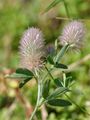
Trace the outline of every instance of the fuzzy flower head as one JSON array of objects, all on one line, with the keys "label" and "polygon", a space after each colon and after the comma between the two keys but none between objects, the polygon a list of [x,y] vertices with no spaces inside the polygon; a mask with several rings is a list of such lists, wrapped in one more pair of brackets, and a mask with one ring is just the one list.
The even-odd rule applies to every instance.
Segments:
[{"label": "fuzzy flower head", "polygon": [[42,67],[43,63],[44,62],[40,59],[44,56],[44,48],[43,50],[44,46],[44,40],[43,35],[41,31],[39,29],[35,28],[31,27],[33,28],[28,28],[30,29],[26,30],[20,42],[20,47],[19,45],[20,51],[20,59],[21,67],[26,68],[33,71],[33,70],[38,69],[41,67]]},{"label": "fuzzy flower head", "polygon": [[83,23],[75,20],[75,21],[70,22],[68,25],[66,25],[62,32],[61,36],[59,38],[62,45],[69,44],[71,47],[79,49],[79,47],[80,49],[83,43],[83,41],[85,34],[85,29]]}]

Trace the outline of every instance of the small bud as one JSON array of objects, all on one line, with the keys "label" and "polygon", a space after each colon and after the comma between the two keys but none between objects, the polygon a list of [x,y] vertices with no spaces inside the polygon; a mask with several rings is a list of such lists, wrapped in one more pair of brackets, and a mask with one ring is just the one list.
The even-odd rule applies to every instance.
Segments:
[{"label": "small bud", "polygon": [[62,45],[64,46],[65,44],[69,44],[71,47],[76,48],[78,49],[82,47],[84,36],[85,38],[85,29],[83,23],[78,21],[73,21],[71,22],[67,25],[65,27],[62,32],[61,36],[59,38]]},{"label": "small bud", "polygon": [[43,50],[44,46],[44,40],[43,35],[41,31],[39,29],[35,28],[31,27],[33,28],[28,28],[30,29],[26,30],[20,42],[20,47],[19,45],[20,51],[20,58],[21,62],[20,60],[21,66],[22,68],[26,68],[32,71],[32,70],[39,69],[41,66],[42,68],[43,62],[41,59],[44,55],[44,48]]}]

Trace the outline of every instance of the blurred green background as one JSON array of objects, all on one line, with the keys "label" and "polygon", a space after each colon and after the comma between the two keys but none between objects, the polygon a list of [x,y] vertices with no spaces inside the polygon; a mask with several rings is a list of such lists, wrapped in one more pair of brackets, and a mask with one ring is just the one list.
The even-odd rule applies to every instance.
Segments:
[{"label": "blurred green background", "polygon": [[[18,87],[18,82],[14,80],[6,79],[3,77],[7,74],[9,74],[13,72],[18,67],[19,63],[19,59],[18,50],[19,42],[24,31],[30,27],[34,26],[35,27],[39,27],[43,32],[45,36],[45,39],[46,45],[54,44],[54,42],[60,34],[64,25],[68,22],[68,20],[58,19],[56,19],[56,17],[60,17],[65,18],[67,17],[65,9],[63,2],[61,2],[56,6],[46,13],[42,14],[45,9],[52,1],[53,0],[0,0],[0,120],[23,120],[28,119],[28,117],[31,113],[36,101],[36,94],[37,90],[36,83],[31,81],[25,85],[25,87],[19,90]],[[83,21],[86,27],[86,38],[84,43],[84,47],[82,48],[80,52],[73,52],[75,53],[69,51],[64,57],[62,61],[66,64],[68,65],[72,64],[73,69],[72,74],[74,77],[76,81],[72,88],[75,92],[69,96],[82,107],[88,111],[89,114],[90,112],[90,0],[66,0],[68,8],[71,18],[78,18],[83,19]],[[37,120],[90,120],[90,115],[88,115],[84,113],[78,108],[74,105],[70,106],[72,107],[64,108],[50,108],[46,106],[41,107],[41,111],[37,112],[37,118],[34,119]],[[80,63],[76,64],[78,60]]]}]

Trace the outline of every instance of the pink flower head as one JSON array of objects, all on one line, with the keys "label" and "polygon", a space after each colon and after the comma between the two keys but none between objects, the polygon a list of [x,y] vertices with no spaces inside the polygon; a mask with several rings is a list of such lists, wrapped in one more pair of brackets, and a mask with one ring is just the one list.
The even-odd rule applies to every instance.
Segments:
[{"label": "pink flower head", "polygon": [[77,48],[81,48],[82,44],[83,44],[83,40],[85,35],[85,29],[83,23],[75,20],[75,21],[70,22],[68,25],[66,25],[62,32],[61,36],[59,38],[62,45],[68,44],[72,46],[70,47]]},{"label": "pink flower head", "polygon": [[32,28],[34,27],[30,28],[27,30],[25,32],[20,42],[20,48],[19,46],[20,50],[20,58],[21,62],[19,63],[21,63],[21,67],[26,68],[30,70],[40,69],[38,68],[42,67],[43,61],[41,59],[44,55],[44,48],[43,50],[44,46],[44,40],[42,32],[37,28]]}]

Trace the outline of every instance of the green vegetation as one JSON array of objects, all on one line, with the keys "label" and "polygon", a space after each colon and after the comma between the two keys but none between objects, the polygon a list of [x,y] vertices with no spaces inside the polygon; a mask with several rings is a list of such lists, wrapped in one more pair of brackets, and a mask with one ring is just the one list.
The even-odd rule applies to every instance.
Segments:
[{"label": "green vegetation", "polygon": [[[23,88],[19,89],[18,86],[18,81],[9,79],[10,78],[7,79],[3,76],[13,73],[19,65],[19,59],[18,50],[19,42],[24,31],[29,27],[39,27],[43,32],[45,34],[46,46],[53,46],[55,41],[61,32],[63,27],[66,23],[72,19],[79,19],[84,22],[85,25],[87,30],[86,31],[86,38],[82,49],[78,52],[73,51],[68,51],[64,57],[63,56],[62,63],[65,64],[70,65],[70,72],[68,72],[67,77],[71,75],[72,75],[76,82],[72,86],[72,87],[74,91],[70,94],[71,99],[72,97],[72,101],[74,101],[90,114],[90,7],[89,3],[90,4],[89,0],[64,0],[66,3],[66,8],[64,5],[63,0],[8,0],[4,0],[0,1],[0,120],[24,120],[29,117],[35,105],[36,101],[37,86],[35,81],[34,80],[27,83]],[[46,117],[48,113],[48,116],[46,120],[90,120],[90,116],[86,112],[82,112],[80,108],[73,104],[72,106],[63,108],[61,107],[56,107],[43,106],[40,112],[40,109],[36,114],[37,120],[44,120],[42,116],[45,112]],[[57,87],[53,84],[53,81],[51,81],[52,88],[53,88]],[[59,71],[58,71],[54,74],[58,76],[60,76]],[[68,12],[70,19],[66,16],[68,16],[66,10],[68,9]],[[51,59],[50,62],[54,62]],[[60,48],[61,50],[61,45]],[[63,66],[66,67],[68,66]],[[56,83],[57,85],[57,80]]]}]

